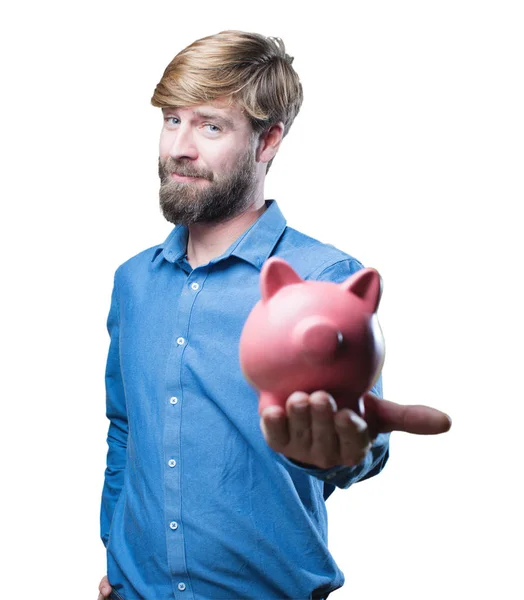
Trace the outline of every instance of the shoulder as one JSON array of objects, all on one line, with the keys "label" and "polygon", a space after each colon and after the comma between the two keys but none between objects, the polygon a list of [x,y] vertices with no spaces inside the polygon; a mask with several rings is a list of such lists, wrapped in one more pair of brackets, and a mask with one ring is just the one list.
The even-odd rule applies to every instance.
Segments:
[{"label": "shoulder", "polygon": [[124,280],[130,278],[140,277],[140,273],[145,275],[150,273],[154,260],[163,247],[163,244],[157,244],[138,253],[128,259],[116,269],[115,279]]},{"label": "shoulder", "polygon": [[320,241],[290,227],[287,227],[274,250],[273,255],[285,259],[303,279],[332,281],[337,282],[343,281],[353,273],[363,268],[363,264],[356,258],[332,245]]}]

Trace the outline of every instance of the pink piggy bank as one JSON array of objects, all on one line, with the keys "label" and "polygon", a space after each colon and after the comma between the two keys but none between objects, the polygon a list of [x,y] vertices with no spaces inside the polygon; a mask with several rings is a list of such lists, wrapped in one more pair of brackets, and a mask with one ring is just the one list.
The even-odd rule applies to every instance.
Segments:
[{"label": "pink piggy bank", "polygon": [[296,391],[311,393],[317,390],[325,390],[333,396],[339,408],[347,407],[361,415],[359,398],[372,387],[379,375],[384,361],[384,340],[376,314],[381,294],[381,278],[377,271],[369,268],[358,271],[341,284],[303,280],[286,261],[273,256],[264,265],[261,272],[261,285],[262,299],[255,305],[247,319],[240,338],[240,364],[246,379],[260,392],[259,414],[269,405],[284,406],[289,395]]}]

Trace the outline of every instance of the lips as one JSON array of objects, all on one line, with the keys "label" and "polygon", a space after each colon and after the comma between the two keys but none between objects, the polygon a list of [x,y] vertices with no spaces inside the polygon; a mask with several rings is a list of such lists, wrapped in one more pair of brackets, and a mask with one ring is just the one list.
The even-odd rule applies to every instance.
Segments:
[{"label": "lips", "polygon": [[171,175],[172,178],[182,180],[188,180],[188,181],[200,178],[199,176],[193,175],[188,175],[176,173],[172,172]]},{"label": "lips", "polygon": [[206,178],[202,176],[195,174],[188,174],[175,172],[171,172],[170,177],[190,180],[191,179],[199,179]]}]

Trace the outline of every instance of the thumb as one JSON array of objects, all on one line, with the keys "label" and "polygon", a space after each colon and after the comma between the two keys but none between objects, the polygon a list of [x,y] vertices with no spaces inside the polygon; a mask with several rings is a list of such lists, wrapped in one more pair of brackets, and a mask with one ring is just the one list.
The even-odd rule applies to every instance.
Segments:
[{"label": "thumb", "polygon": [[402,405],[379,398],[373,394],[369,393],[364,395],[365,418],[376,433],[385,433],[393,431],[401,431],[413,434],[426,435],[431,435],[445,433],[451,428],[451,418],[445,413],[429,406],[419,405]]},{"label": "thumb", "polygon": [[104,598],[108,598],[111,593],[112,589],[107,576],[104,576],[101,581],[99,585],[99,589],[100,595]]}]

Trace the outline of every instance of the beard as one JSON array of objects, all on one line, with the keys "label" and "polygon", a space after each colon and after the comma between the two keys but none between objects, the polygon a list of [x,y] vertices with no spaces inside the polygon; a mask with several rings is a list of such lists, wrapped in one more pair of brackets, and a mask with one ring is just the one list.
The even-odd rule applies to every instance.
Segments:
[{"label": "beard", "polygon": [[[244,212],[253,203],[256,187],[256,163],[252,149],[248,148],[233,170],[223,175],[218,176],[211,171],[194,169],[191,160],[186,159],[180,160],[169,157],[163,161],[159,157],[160,192],[159,190],[160,207],[166,220],[174,224],[189,225],[196,223],[224,222]],[[178,182],[173,180],[171,176],[173,172],[180,175],[206,178],[210,183],[201,188],[200,182]]]}]

